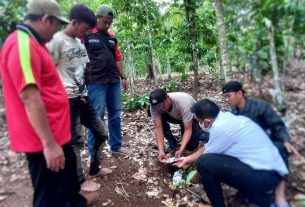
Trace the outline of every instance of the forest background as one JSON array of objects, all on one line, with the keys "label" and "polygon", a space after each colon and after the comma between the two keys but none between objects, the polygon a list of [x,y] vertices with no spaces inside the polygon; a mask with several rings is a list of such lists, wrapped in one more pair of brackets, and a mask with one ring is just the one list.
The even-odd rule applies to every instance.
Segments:
[{"label": "forest background", "polygon": [[[111,28],[115,33],[124,57],[123,64],[130,83],[130,90],[123,94],[124,108],[124,124],[128,126],[136,122],[136,127],[143,128],[144,112],[140,110],[146,107],[148,103],[148,93],[155,87],[162,87],[169,91],[183,91],[191,93],[196,99],[205,96],[209,97],[226,107],[221,98],[220,89],[222,84],[228,80],[237,79],[242,81],[250,93],[263,98],[270,102],[283,118],[287,126],[291,126],[290,131],[293,142],[303,154],[305,150],[305,118],[304,114],[305,86],[304,79],[305,75],[303,59],[304,59],[305,0],[137,0],[114,0],[110,1],[82,0],[58,0],[63,12],[67,17],[71,7],[77,3],[83,3],[95,11],[97,7],[104,3],[113,7],[116,12],[116,17]],[[6,38],[15,28],[16,23],[21,21],[25,14],[26,0],[0,0],[0,48]],[[8,144],[1,145],[7,142],[7,136],[5,121],[1,121],[1,116],[5,117],[2,103],[3,98],[0,89],[0,122],[5,124],[0,126],[0,153],[5,152],[0,160],[0,167],[9,165],[1,160],[6,160]],[[294,194],[302,193],[302,200],[305,207],[305,173],[294,174],[295,189]],[[129,116],[137,117],[140,113],[141,117],[138,121],[130,121]],[[305,171],[304,166],[295,168],[294,172]],[[152,126],[150,122],[147,134],[151,134]],[[0,184],[1,178],[5,173],[0,174]]]}]

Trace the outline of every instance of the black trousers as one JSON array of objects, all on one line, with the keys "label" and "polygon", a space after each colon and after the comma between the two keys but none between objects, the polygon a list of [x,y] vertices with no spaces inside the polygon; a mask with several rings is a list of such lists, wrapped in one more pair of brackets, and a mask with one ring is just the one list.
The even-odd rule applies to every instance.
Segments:
[{"label": "black trousers", "polygon": [[[173,118],[166,113],[163,113],[161,116],[163,131],[165,137],[169,143],[170,148],[174,150],[175,149],[176,149],[178,144],[176,139],[173,135],[170,129],[170,124],[168,123],[179,124],[181,128],[181,134],[183,137],[184,129],[184,125],[182,120],[177,120]],[[209,138],[209,134],[208,132],[204,132],[199,125],[198,121],[195,119],[193,119],[192,124],[192,134],[188,144],[187,143],[186,149],[189,150],[193,150],[197,148],[199,144],[199,141],[205,141],[207,142]]]},{"label": "black trousers", "polygon": [[208,153],[200,156],[197,162],[197,170],[200,176],[206,193],[210,200],[213,207],[224,207],[225,205],[221,185],[223,183],[233,187],[239,191],[249,203],[255,204],[260,207],[269,207],[273,200],[273,192],[282,179],[280,175],[276,171],[260,170],[254,170],[253,168],[234,157],[226,155]]},{"label": "black trousers", "polygon": [[89,171],[88,175],[94,175],[98,173],[100,169],[99,170],[100,160],[100,148],[101,144],[105,142],[108,138],[107,130],[105,129],[104,124],[96,111],[90,101],[88,97],[83,97],[87,102],[82,101],[80,96],[75,98],[69,98],[70,108],[71,126],[71,130],[72,136],[71,145],[74,151],[76,156],[77,166],[77,171],[79,182],[82,183],[85,181],[85,177],[83,171],[81,160],[80,152],[83,147],[83,139],[81,131],[81,125],[83,125],[89,129],[90,129],[94,136],[94,141],[93,148],[89,152],[91,157]]},{"label": "black trousers", "polygon": [[34,190],[33,207],[84,207],[87,202],[85,198],[79,194],[80,186],[78,181],[78,177],[76,171],[76,160],[75,155],[69,143],[63,146],[63,150],[65,155],[65,168],[57,173],[50,170],[46,168],[46,162],[43,153],[28,153],[26,154],[28,162],[29,171],[31,176],[32,183]]}]

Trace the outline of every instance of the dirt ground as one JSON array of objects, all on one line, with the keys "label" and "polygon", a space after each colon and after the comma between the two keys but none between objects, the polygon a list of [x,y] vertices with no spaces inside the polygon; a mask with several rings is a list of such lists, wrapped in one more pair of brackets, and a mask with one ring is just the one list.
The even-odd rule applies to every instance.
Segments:
[{"label": "dirt ground", "polygon": [[[102,155],[102,167],[109,167],[113,169],[113,173],[95,180],[103,186],[99,192],[99,200],[95,207],[104,206],[127,207],[131,206],[136,207],[142,207],[177,206],[181,207],[194,206],[196,202],[202,198],[206,200],[203,191],[193,188],[187,188],[174,190],[172,186],[172,178],[173,172],[165,165],[158,162],[156,158],[158,152],[153,132],[152,121],[147,117],[145,109],[134,112],[129,112],[125,110],[122,115],[122,128],[125,145],[131,150],[131,154],[127,156],[117,155],[113,156],[109,154],[104,145]],[[27,169],[27,164],[24,155],[15,153],[8,151],[9,142],[4,116],[2,102],[0,108],[0,207],[27,207],[31,206],[32,194],[32,188]],[[304,115],[305,87],[303,83],[305,75],[300,75],[300,71],[304,71],[303,67],[299,66],[287,76],[287,83],[291,82],[286,92],[289,102],[289,115],[291,122],[290,134],[293,142],[304,156],[305,150],[305,119]],[[305,206],[305,183],[305,161],[304,159],[297,161],[291,161],[291,173],[287,195],[292,206]],[[228,109],[221,96],[219,84],[213,80],[213,74],[203,74],[200,79],[199,94],[199,98],[209,97],[223,107],[223,109]],[[160,80],[159,87],[174,81],[181,83],[180,91],[191,93],[192,89],[192,81],[191,76],[187,81],[181,82],[178,76],[172,80]],[[135,93],[141,95],[147,93],[155,87],[153,83],[142,80],[137,82]],[[225,196],[229,206],[241,206],[231,199],[236,190],[224,186]],[[82,152],[84,168],[86,169],[88,159],[86,147]],[[249,80],[245,74],[237,74],[237,78],[243,81]],[[251,94],[257,95],[257,84],[251,88]],[[266,80],[263,85],[270,86],[270,82]],[[178,128],[174,128],[178,136]]]}]

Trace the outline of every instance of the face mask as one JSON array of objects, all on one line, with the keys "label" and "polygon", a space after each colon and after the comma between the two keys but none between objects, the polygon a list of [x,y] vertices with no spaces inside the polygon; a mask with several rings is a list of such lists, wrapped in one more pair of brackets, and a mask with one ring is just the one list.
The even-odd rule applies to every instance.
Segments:
[{"label": "face mask", "polygon": [[207,132],[210,128],[210,126],[206,127],[205,127],[203,123],[201,124],[200,122],[199,125],[203,130],[203,131]]}]

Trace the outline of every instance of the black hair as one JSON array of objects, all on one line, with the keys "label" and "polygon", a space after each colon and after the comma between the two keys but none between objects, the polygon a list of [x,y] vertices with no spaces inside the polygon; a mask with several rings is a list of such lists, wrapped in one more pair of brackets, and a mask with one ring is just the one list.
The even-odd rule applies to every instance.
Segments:
[{"label": "black hair", "polygon": [[33,21],[34,22],[40,20],[44,15],[45,14],[41,15],[29,14],[27,14],[24,19],[27,20]]},{"label": "black hair", "polygon": [[202,99],[198,101],[191,107],[191,112],[195,114],[195,116],[201,119],[211,118],[214,119],[217,117],[220,111],[220,109],[218,105],[212,101],[208,99]]},{"label": "black hair", "polygon": [[[28,20],[34,22],[39,21],[45,14],[40,15],[32,14],[27,14],[24,19],[24,20]],[[52,16],[49,15],[48,18],[51,22],[52,23],[56,17]]]},{"label": "black hair", "polygon": [[70,21],[75,20],[80,23],[83,22],[87,23],[91,26],[89,27],[95,27],[96,25],[96,18],[94,12],[86,6],[82,4],[77,4],[73,6],[70,12],[70,16],[69,17]]}]

